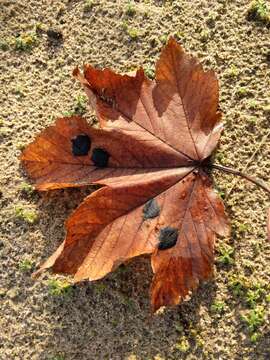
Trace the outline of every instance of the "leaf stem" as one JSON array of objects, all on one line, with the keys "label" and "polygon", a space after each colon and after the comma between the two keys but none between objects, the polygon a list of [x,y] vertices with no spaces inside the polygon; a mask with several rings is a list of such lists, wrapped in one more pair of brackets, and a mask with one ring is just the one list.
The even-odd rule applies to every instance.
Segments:
[{"label": "leaf stem", "polygon": [[270,187],[264,182],[262,180],[246,174],[238,170],[221,165],[216,164],[212,164],[211,163],[210,168],[222,171],[226,173],[229,173],[234,175],[239,176],[253,183],[264,190],[270,195]]},{"label": "leaf stem", "polygon": [[[270,134],[270,130],[269,130],[264,137],[263,137],[261,141],[256,147],[250,158],[248,160],[244,167],[240,170],[243,172],[245,172],[254,159],[258,152],[265,143],[267,139]],[[236,179],[233,180],[231,188],[228,191],[226,195],[225,199],[229,197],[229,196],[233,190],[236,184]]]}]

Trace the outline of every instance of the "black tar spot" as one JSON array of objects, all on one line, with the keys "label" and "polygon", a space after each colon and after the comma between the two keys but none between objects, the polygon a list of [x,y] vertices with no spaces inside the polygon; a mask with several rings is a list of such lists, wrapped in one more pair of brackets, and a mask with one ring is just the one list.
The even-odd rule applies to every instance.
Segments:
[{"label": "black tar spot", "polygon": [[158,248],[159,250],[163,250],[168,249],[172,247],[176,244],[178,236],[178,230],[175,228],[168,226],[163,228],[162,228],[159,233],[159,243]]},{"label": "black tar spot", "polygon": [[109,158],[110,156],[108,152],[107,151],[100,148],[96,148],[94,149],[93,150],[91,160],[92,160],[95,166],[103,168],[103,167],[107,167]]},{"label": "black tar spot", "polygon": [[88,135],[78,135],[76,138],[71,140],[72,142],[72,152],[74,156],[83,156],[87,155],[90,149],[91,145],[91,141]]},{"label": "black tar spot", "polygon": [[158,216],[160,212],[160,208],[158,204],[155,199],[150,199],[145,205],[143,209],[143,216],[144,220],[154,218]]}]

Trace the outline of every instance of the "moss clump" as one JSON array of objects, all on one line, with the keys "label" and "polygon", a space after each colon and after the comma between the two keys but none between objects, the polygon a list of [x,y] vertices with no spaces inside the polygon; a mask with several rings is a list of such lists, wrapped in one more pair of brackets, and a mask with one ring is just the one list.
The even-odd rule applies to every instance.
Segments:
[{"label": "moss clump", "polygon": [[68,117],[76,115],[74,114],[76,113],[72,110],[68,111],[65,111],[62,113],[64,117]]},{"label": "moss clump", "polygon": [[210,33],[209,30],[205,29],[202,29],[201,33],[200,31],[200,39],[202,42],[206,42],[209,38],[210,37]]},{"label": "moss clump", "polygon": [[250,287],[251,285],[248,279],[244,276],[240,274],[233,274],[229,277],[228,282],[228,286],[231,291],[232,291],[234,296],[239,297],[243,296]]},{"label": "moss clump", "polygon": [[68,117],[76,115],[84,115],[87,111],[87,97],[83,95],[78,95],[75,99],[74,107],[71,110],[63,112],[63,116]]},{"label": "moss clump", "polygon": [[73,290],[72,285],[65,281],[58,280],[54,279],[52,279],[48,281],[48,286],[49,294],[53,296],[60,297],[65,296],[69,296],[72,294]]},{"label": "moss clump", "polygon": [[79,115],[83,115],[87,110],[87,97],[83,95],[78,95],[76,99],[76,101],[74,109],[74,113]]},{"label": "moss clump", "polygon": [[247,88],[243,87],[238,87],[236,90],[236,94],[238,98],[242,98],[248,95],[249,94],[249,90]]},{"label": "moss clump", "polygon": [[246,296],[246,301],[249,307],[251,308],[255,308],[257,304],[260,300],[265,291],[262,287],[258,287],[257,289],[251,289],[247,291]]},{"label": "moss clump", "polygon": [[23,33],[14,40],[14,44],[15,50],[22,51],[29,51],[38,43],[36,33],[34,32],[30,32],[26,33]]},{"label": "moss clump", "polygon": [[224,265],[230,265],[234,264],[234,259],[233,257],[234,253],[234,249],[232,246],[228,245],[225,244],[225,245],[219,247],[218,250],[219,254],[217,261],[218,259],[218,262]]},{"label": "moss clump", "polygon": [[168,40],[168,36],[166,35],[161,35],[159,39],[162,44],[165,45],[166,44]]},{"label": "moss clump", "polygon": [[144,69],[144,71],[146,75],[149,79],[154,79],[155,77],[155,70],[153,68],[149,67],[148,67]]},{"label": "moss clump", "polygon": [[224,313],[226,305],[225,302],[221,301],[215,301],[211,306],[211,312],[220,314]]},{"label": "moss clump", "polygon": [[92,0],[85,0],[83,10],[84,12],[88,12],[92,9],[94,5],[94,1]]},{"label": "moss clump", "polygon": [[21,98],[25,97],[25,95],[23,87],[19,86],[16,86],[14,90],[14,94]]},{"label": "moss clump", "polygon": [[103,294],[104,290],[105,292],[107,287],[106,284],[100,283],[96,283],[94,287],[94,288],[96,292],[101,294],[102,292]]},{"label": "moss clump", "polygon": [[270,11],[267,5],[266,1],[262,0],[255,0],[251,2],[248,10],[247,17],[250,20],[258,21],[265,24],[270,25]]},{"label": "moss clump", "polygon": [[130,38],[132,40],[137,40],[140,35],[140,33],[138,29],[130,27],[127,21],[123,21],[121,27],[122,25],[122,28],[127,34]]},{"label": "moss clump", "polygon": [[0,49],[3,51],[7,51],[9,48],[9,44],[5,41],[0,41]]},{"label": "moss clump", "polygon": [[125,13],[129,16],[134,16],[136,12],[136,9],[133,3],[131,2],[129,2],[126,8]]},{"label": "moss clump", "polygon": [[265,321],[265,310],[263,306],[258,306],[255,308],[250,310],[245,314],[241,316],[242,321],[247,325],[248,329],[251,333],[253,333],[261,326],[262,326]]},{"label": "moss clump", "polygon": [[20,186],[20,190],[22,193],[27,195],[30,196],[34,193],[34,189],[32,185],[28,183],[24,182],[22,182]]},{"label": "moss clump", "polygon": [[230,78],[234,78],[238,76],[240,72],[238,68],[233,63],[227,71],[226,71],[225,75]]},{"label": "moss clump", "polygon": [[188,340],[185,336],[181,336],[179,341],[175,346],[175,348],[179,351],[183,353],[187,353],[190,349],[190,345]]},{"label": "moss clump", "polygon": [[260,107],[260,103],[256,100],[250,100],[248,104],[249,109],[254,110],[258,110]]},{"label": "moss clump", "polygon": [[138,30],[139,29],[133,28],[128,27],[126,33],[127,31],[127,33],[131,39],[132,40],[137,40],[140,34]]},{"label": "moss clump", "polygon": [[20,271],[25,272],[31,271],[33,269],[34,265],[34,264],[31,260],[27,259],[24,259],[20,261],[18,266]]},{"label": "moss clump", "polygon": [[19,142],[16,143],[16,148],[21,151],[23,151],[25,149],[26,145],[26,144]]},{"label": "moss clump", "polygon": [[37,222],[38,220],[38,214],[33,210],[26,209],[21,205],[19,205],[15,207],[15,214],[17,218],[29,224],[33,224]]}]

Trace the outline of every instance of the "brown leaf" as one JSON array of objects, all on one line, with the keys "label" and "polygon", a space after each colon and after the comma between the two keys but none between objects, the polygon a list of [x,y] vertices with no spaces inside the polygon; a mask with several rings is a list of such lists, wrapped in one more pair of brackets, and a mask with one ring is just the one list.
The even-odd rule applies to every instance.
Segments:
[{"label": "brown leaf", "polygon": [[78,117],[58,119],[55,125],[46,129],[22,153],[22,162],[29,174],[35,181],[39,190],[88,185],[94,183],[105,185],[87,197],[66,221],[67,237],[58,249],[43,265],[39,271],[52,267],[54,272],[74,274],[75,281],[100,279],[126,260],[142,254],[150,254],[154,276],[151,288],[151,303],[154,311],[165,305],[175,305],[197,286],[200,281],[211,276],[213,268],[213,253],[215,234],[226,235],[229,228],[222,202],[212,188],[212,183],[205,171],[207,160],[217,145],[222,128],[218,109],[218,85],[215,75],[212,71],[205,72],[195,59],[187,55],[172,38],[162,52],[156,67],[156,81],[149,81],[141,68],[134,76],[116,74],[110,70],[98,70],[86,64],[82,75],[77,68],[73,72],[85,89],[91,105],[96,111],[102,129],[95,129],[89,126],[86,121]]}]

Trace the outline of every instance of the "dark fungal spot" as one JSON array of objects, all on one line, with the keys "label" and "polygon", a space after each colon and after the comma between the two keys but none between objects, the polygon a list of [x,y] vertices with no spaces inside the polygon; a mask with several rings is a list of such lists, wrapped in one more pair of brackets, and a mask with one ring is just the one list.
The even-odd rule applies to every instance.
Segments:
[{"label": "dark fungal spot", "polygon": [[72,152],[74,156],[83,156],[87,155],[90,149],[91,145],[91,141],[88,135],[78,135],[77,137],[71,140],[72,142]]},{"label": "dark fungal spot", "polygon": [[158,248],[159,250],[163,250],[168,249],[172,247],[176,244],[178,236],[178,230],[175,228],[168,226],[163,228],[162,228],[159,233],[159,243]]},{"label": "dark fungal spot", "polygon": [[110,156],[108,152],[107,151],[100,148],[96,148],[94,149],[93,150],[91,160],[92,160],[95,166],[103,168],[103,167],[107,167],[109,158]]},{"label": "dark fungal spot", "polygon": [[158,204],[155,199],[150,199],[145,205],[143,209],[143,216],[144,220],[154,218],[159,215],[160,211],[160,208]]}]

